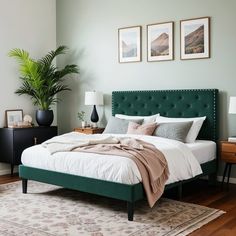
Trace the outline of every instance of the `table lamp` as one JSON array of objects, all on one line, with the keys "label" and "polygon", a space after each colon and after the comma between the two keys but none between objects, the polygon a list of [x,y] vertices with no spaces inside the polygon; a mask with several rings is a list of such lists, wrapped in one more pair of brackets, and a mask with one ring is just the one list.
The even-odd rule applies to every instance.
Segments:
[{"label": "table lamp", "polygon": [[[236,114],[236,97],[230,97],[229,108],[229,109],[228,113],[231,114]],[[236,137],[230,137],[229,136],[228,141],[235,142],[236,142]]]},{"label": "table lamp", "polygon": [[103,105],[103,94],[101,92],[95,91],[88,91],[86,92],[85,93],[85,105],[93,105],[93,110],[91,116],[91,120],[93,123],[93,127],[97,127],[97,122],[99,121],[99,117],[96,109],[96,105]]}]

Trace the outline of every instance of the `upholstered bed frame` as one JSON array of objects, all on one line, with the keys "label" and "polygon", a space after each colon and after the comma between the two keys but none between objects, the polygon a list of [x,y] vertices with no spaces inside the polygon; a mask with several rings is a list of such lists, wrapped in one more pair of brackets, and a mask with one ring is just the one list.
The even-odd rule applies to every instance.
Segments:
[{"label": "upholstered bed frame", "polygon": [[[196,117],[205,116],[207,117],[199,134],[198,139],[204,139],[211,140],[216,142],[218,138],[218,89],[194,89],[192,90],[167,90],[145,91],[114,91],[112,94],[112,114],[143,115],[150,115],[158,113],[164,116],[173,117]],[[22,183],[23,193],[27,193],[27,180],[33,180],[56,185],[71,189],[72,189],[122,200],[127,202],[128,220],[133,220],[134,206],[135,202],[145,197],[142,183],[131,185],[112,182],[90,178],[40,169],[20,165],[19,170],[19,174],[22,179]],[[215,176],[217,171],[217,159],[201,165],[203,172],[202,176]],[[183,183],[191,180],[178,182],[173,184],[167,185],[165,189],[177,186],[181,189]]]}]

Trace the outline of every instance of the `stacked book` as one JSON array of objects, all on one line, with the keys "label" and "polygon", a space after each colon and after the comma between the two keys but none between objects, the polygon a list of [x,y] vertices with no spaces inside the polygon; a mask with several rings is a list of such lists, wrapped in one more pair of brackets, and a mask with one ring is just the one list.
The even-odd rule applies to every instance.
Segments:
[{"label": "stacked book", "polygon": [[236,137],[229,137],[228,140],[230,142],[236,142]]}]

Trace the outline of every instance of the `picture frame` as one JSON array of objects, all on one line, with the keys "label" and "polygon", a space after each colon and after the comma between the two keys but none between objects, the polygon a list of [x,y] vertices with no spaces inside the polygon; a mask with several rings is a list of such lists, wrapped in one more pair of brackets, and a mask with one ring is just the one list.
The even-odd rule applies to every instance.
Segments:
[{"label": "picture frame", "polygon": [[196,59],[210,58],[210,17],[200,17],[202,18],[197,18],[182,20],[180,22],[180,46],[181,50],[180,55],[181,60]]},{"label": "picture frame", "polygon": [[174,23],[175,22],[171,21],[170,22],[156,23],[147,25],[147,60],[148,62],[161,61],[174,60]]},{"label": "picture frame", "polygon": [[20,125],[18,124],[23,122],[23,110],[21,109],[16,109],[14,110],[7,110],[5,111],[6,123],[6,127],[12,128],[15,127],[19,126]]},{"label": "picture frame", "polygon": [[130,26],[132,27],[119,28],[118,31],[118,49],[119,63],[136,62],[141,62],[142,59],[141,54],[141,26]]}]

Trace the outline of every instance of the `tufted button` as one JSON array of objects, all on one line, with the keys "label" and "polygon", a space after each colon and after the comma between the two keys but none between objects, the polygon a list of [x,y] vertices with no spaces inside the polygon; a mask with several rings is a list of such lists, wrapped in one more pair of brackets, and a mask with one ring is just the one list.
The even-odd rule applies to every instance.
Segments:
[{"label": "tufted button", "polygon": [[153,99],[152,96],[149,96],[149,100],[152,100]]},{"label": "tufted button", "polygon": [[135,100],[138,100],[138,96],[135,96]]},{"label": "tufted button", "polygon": [[163,112],[163,115],[166,116],[168,114],[165,112]]},{"label": "tufted button", "polygon": [[129,109],[132,105],[133,104],[128,104]]},{"label": "tufted button", "polygon": [[184,98],[181,96],[180,95],[178,99],[181,100]]},{"label": "tufted button", "polygon": [[189,108],[191,107],[191,104],[188,104],[186,105],[188,109]]},{"label": "tufted button", "polygon": [[199,100],[199,96],[197,95],[196,94],[195,99]]},{"label": "tufted button", "polygon": [[171,107],[174,108],[176,106],[173,104],[171,104]]},{"label": "tufted button", "polygon": [[158,104],[156,104],[156,107],[159,108],[161,106]]},{"label": "tufted button", "polygon": [[161,97],[165,100],[168,98],[165,96]]},{"label": "tufted button", "polygon": [[137,111],[134,112],[136,116],[138,113]]},{"label": "tufted button", "polygon": [[209,107],[208,104],[204,104],[204,108],[208,108]]},{"label": "tufted button", "polygon": [[152,112],[150,111],[149,110],[148,115],[152,115]]},{"label": "tufted button", "polygon": [[183,113],[181,112],[178,113],[179,116],[183,116]]},{"label": "tufted button", "polygon": [[122,98],[123,102],[125,99],[125,97],[123,95]]}]

